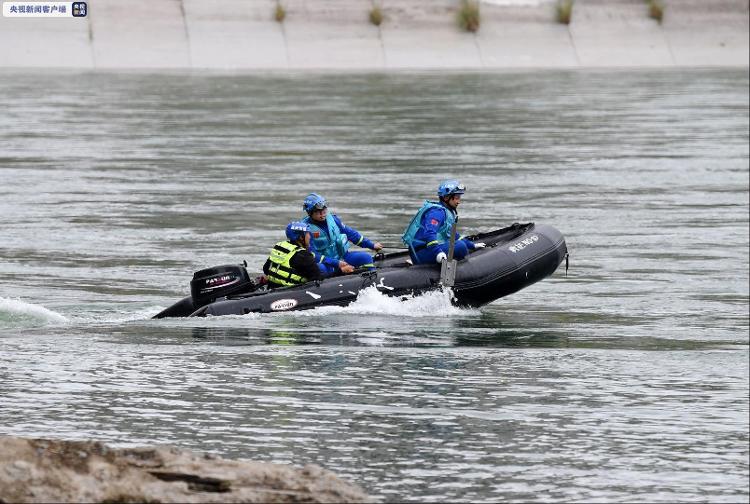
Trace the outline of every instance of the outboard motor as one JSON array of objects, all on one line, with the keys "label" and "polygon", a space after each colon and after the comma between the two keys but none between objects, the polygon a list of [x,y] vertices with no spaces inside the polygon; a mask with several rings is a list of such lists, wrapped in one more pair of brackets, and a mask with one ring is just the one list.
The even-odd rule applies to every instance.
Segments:
[{"label": "outboard motor", "polygon": [[190,284],[192,300],[195,308],[203,306],[212,302],[216,299],[230,295],[242,293],[251,291],[255,289],[256,285],[250,278],[244,266],[242,265],[223,265],[209,268],[195,272]]}]

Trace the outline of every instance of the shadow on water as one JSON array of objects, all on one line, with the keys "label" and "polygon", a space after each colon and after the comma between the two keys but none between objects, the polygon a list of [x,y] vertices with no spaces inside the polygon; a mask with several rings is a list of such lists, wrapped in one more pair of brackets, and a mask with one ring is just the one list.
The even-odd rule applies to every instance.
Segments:
[{"label": "shadow on water", "polygon": [[439,333],[429,330],[411,330],[403,334],[384,337],[372,334],[345,331],[340,328],[323,329],[319,327],[309,328],[288,326],[276,328],[220,327],[160,327],[158,333],[144,334],[143,327],[136,325],[121,326],[109,332],[108,337],[121,344],[137,344],[141,343],[175,345],[205,344],[224,346],[323,346],[346,347],[427,348],[473,347],[478,348],[537,349],[551,348],[617,350],[674,351],[747,348],[748,344],[734,340],[714,340],[710,341],[666,338],[653,336],[592,336],[516,325],[500,327],[484,327],[475,320],[472,326],[457,328],[451,333]]},{"label": "shadow on water", "polygon": [[615,337],[595,338],[570,336],[549,331],[543,331],[530,334],[521,331],[516,332],[498,332],[493,334],[465,335],[457,336],[454,340],[454,346],[509,348],[559,348],[582,349],[623,350],[676,351],[721,349],[728,348],[747,347],[747,344],[739,344],[735,341],[714,341],[680,340],[645,336],[639,337]]},{"label": "shadow on water", "polygon": [[[456,346],[510,348],[554,348],[663,351],[686,350],[701,350],[734,347],[748,347],[746,342],[728,339],[711,340],[681,339],[652,336],[654,319],[646,316],[570,311],[539,311],[535,313],[511,314],[484,313],[480,317],[463,326],[463,330],[456,333],[452,339],[452,344]],[[608,327],[635,327],[640,326],[642,334],[617,335],[600,329]]]}]

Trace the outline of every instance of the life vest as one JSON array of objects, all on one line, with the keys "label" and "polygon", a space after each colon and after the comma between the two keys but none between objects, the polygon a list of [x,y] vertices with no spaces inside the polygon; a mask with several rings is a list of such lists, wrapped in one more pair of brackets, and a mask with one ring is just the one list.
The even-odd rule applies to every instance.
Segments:
[{"label": "life vest", "polygon": [[[405,231],[402,237],[402,242],[415,253],[417,248],[423,248],[430,245],[443,242],[448,242],[450,239],[450,234],[453,224],[456,220],[456,214],[440,203],[426,200],[423,205],[416,214]],[[422,218],[426,212],[433,208],[439,208],[443,210],[446,216],[442,225],[437,232],[437,240],[426,244],[424,241],[415,239],[416,234],[421,227]]]},{"label": "life vest", "polygon": [[341,260],[347,252],[350,247],[348,237],[344,234],[342,234],[331,213],[326,216],[327,230],[317,225],[315,221],[308,216],[302,220],[310,226],[311,237],[310,248],[314,251],[323,256],[336,259]]},{"label": "life vest", "polygon": [[271,264],[268,269],[268,278],[270,282],[284,286],[291,286],[306,283],[307,279],[295,273],[290,263],[293,256],[299,251],[305,249],[287,241],[276,243],[270,253],[269,259]]}]

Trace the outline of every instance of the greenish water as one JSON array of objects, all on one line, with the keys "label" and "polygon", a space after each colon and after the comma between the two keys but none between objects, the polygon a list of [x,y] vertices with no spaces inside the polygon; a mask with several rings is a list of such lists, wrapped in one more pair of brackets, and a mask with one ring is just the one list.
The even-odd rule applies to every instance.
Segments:
[{"label": "greenish water", "polygon": [[[748,72],[693,70],[689,71],[545,72],[491,74],[291,75],[243,76],[0,72],[0,434],[100,440],[121,445],[169,443],[228,456],[297,464],[316,463],[360,484],[386,501],[745,501],[748,497],[748,138]],[[186,294],[193,270],[246,260],[256,272],[289,220],[300,215],[301,200],[310,190],[324,194],[344,221],[380,241],[395,243],[418,205],[447,177],[459,177],[469,188],[460,210],[462,230],[470,233],[528,221],[552,224],[566,235],[572,268],[479,310],[456,310],[441,293],[401,302],[368,291],[353,306],[274,315],[152,321],[149,317]]]}]

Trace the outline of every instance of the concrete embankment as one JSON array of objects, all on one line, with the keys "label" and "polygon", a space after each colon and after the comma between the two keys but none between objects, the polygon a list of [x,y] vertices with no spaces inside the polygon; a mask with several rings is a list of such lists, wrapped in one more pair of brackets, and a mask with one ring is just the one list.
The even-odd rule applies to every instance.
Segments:
[{"label": "concrete embankment", "polygon": [[[148,68],[221,69],[247,71],[270,69],[331,69],[354,70],[552,68],[603,67],[748,66],[748,0],[661,0],[665,12],[661,22],[651,18],[645,0],[575,0],[570,25],[557,22],[557,0],[484,0],[480,2],[481,25],[477,33],[462,31],[455,20],[461,1],[457,0],[130,0],[90,0],[87,18],[0,18],[0,67],[21,67],[105,69]],[[368,20],[373,6],[381,10],[384,20],[378,27]],[[278,5],[282,5],[286,15],[280,23],[274,17]]]},{"label": "concrete embankment", "polygon": [[374,501],[356,485],[343,481],[332,473],[312,464],[301,468],[276,464],[224,459],[163,446],[115,449],[94,442],[30,439],[0,436],[0,503],[93,502],[199,502],[203,503],[220,502],[300,503],[369,502]]}]

